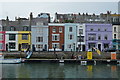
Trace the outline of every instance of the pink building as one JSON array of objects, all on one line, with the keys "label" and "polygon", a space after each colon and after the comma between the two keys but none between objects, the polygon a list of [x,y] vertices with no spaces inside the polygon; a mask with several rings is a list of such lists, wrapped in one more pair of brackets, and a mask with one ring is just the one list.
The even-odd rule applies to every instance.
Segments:
[{"label": "pink building", "polygon": [[5,31],[0,31],[0,51],[5,51]]}]

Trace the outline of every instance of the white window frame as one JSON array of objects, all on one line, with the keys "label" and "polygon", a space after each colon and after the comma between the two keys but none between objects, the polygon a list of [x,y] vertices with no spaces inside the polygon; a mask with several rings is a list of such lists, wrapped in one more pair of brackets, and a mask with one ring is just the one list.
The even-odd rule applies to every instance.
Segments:
[{"label": "white window frame", "polygon": [[117,27],[114,27],[114,32],[117,32]]},{"label": "white window frame", "polygon": [[79,34],[83,34],[83,29],[79,29]]},{"label": "white window frame", "polygon": [[[104,38],[104,40],[108,40],[108,35],[105,35]],[[105,39],[106,36],[107,39]]]},{"label": "white window frame", "polygon": [[52,29],[52,33],[53,31],[54,33],[57,31],[56,27],[53,27]]},{"label": "white window frame", "polygon": [[73,45],[69,44],[66,46],[70,49],[73,47],[71,46]]},{"label": "white window frame", "polygon": [[[69,32],[72,32],[73,31],[73,27],[69,27]],[[71,29],[70,30],[70,28],[71,28]]]},{"label": "white window frame", "polygon": [[43,49],[43,44],[38,44],[35,46],[39,49]]},{"label": "white window frame", "polygon": [[[102,40],[101,39],[101,36],[102,35],[98,34],[98,40]],[[99,38],[100,36],[100,39]]]},{"label": "white window frame", "polygon": [[114,39],[118,38],[117,37],[117,34],[114,34]]},{"label": "white window frame", "polygon": [[52,49],[54,49],[55,45],[57,45],[56,49],[60,49],[60,44],[58,43],[52,43]]},{"label": "white window frame", "polygon": [[[60,35],[58,34],[52,34],[52,41],[59,41],[60,39]],[[57,36],[57,40],[55,40],[55,36]]]},{"label": "white window frame", "polygon": [[[74,35],[72,34],[69,34],[68,37],[69,40],[72,40],[74,37]],[[72,35],[72,39],[69,37]]]},{"label": "white window frame", "polygon": [[[36,38],[36,42],[43,42],[43,36],[37,36]],[[40,37],[40,41],[39,39]]]},{"label": "white window frame", "polygon": [[59,26],[59,32],[61,33],[63,31],[61,26],[60,28]]}]

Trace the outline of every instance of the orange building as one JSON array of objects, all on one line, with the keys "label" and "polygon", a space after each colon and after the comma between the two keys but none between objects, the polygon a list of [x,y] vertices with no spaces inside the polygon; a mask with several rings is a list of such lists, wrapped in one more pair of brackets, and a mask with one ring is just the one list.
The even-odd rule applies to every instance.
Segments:
[{"label": "orange building", "polygon": [[56,23],[49,23],[49,31],[48,44],[49,48],[48,46],[49,50],[50,51],[54,51],[54,49],[57,51],[63,51],[64,49],[64,24]]}]

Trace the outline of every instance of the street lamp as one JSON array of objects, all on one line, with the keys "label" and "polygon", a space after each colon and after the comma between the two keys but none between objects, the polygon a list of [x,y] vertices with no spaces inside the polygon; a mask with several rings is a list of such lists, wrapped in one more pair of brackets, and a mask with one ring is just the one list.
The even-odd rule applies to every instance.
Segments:
[{"label": "street lamp", "polygon": [[73,43],[73,49],[75,52],[75,43]]},{"label": "street lamp", "polygon": [[54,53],[57,59],[56,48],[54,45],[53,49],[54,47]]},{"label": "street lamp", "polygon": [[56,47],[54,47],[54,55],[55,53]]},{"label": "street lamp", "polygon": [[81,30],[79,33],[80,36],[79,37],[80,46],[79,47],[79,51],[81,51]]}]

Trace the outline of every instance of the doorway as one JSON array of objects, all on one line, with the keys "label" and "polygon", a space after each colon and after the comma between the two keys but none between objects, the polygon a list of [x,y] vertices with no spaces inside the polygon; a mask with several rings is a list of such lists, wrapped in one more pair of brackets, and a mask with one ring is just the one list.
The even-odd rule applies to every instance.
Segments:
[{"label": "doorway", "polygon": [[98,44],[98,48],[101,52],[101,44]]},{"label": "doorway", "polygon": [[6,44],[6,51],[8,51],[8,44]]},{"label": "doorway", "polygon": [[85,45],[82,45],[82,51],[85,51]]},{"label": "doorway", "polygon": [[19,47],[19,51],[21,51],[21,45],[20,43],[18,49]]}]

